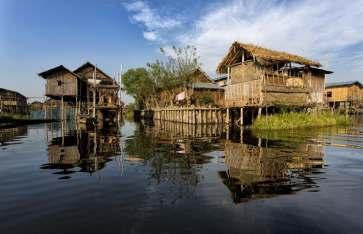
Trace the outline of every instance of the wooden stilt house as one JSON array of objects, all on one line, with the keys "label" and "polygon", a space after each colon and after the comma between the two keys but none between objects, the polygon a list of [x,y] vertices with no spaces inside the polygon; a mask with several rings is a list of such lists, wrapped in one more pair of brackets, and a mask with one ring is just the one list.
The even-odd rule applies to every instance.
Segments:
[{"label": "wooden stilt house", "polygon": [[[78,120],[83,119],[95,118],[100,123],[111,120],[115,120],[120,107],[120,103],[118,97],[119,86],[115,80],[114,80],[99,68],[89,62],[87,62],[74,71],[72,71],[61,65],[43,72],[39,73],[39,75],[46,80],[46,88],[45,95],[52,99],[61,100],[61,110],[65,102],[73,104],[75,111]],[[61,115],[62,120],[64,115],[62,110]],[[100,124],[101,128],[104,125]]]},{"label": "wooden stilt house", "polygon": [[28,112],[27,98],[23,95],[15,91],[10,90],[6,89],[0,88],[0,114],[27,114]]},{"label": "wooden stilt house", "polygon": [[348,81],[346,82],[342,82],[328,83],[326,86],[326,92],[327,102],[330,107],[335,109],[344,108],[358,108],[363,106],[363,85],[358,81]]},{"label": "wooden stilt house", "polygon": [[249,44],[234,42],[225,56],[218,66],[217,73],[222,74],[227,73],[227,80],[225,90],[225,103],[227,108],[234,107],[263,107],[279,105],[310,106],[322,105],[324,102],[324,93],[325,75],[333,72],[320,69],[322,65],[318,62],[313,61],[300,56],[264,48]]}]

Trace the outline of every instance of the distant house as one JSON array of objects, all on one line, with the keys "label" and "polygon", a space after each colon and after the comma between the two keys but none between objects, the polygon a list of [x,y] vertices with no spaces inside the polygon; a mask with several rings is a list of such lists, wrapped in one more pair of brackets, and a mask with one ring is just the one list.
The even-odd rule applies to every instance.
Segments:
[{"label": "distant house", "polygon": [[328,105],[333,108],[340,108],[359,107],[363,105],[363,84],[358,81],[346,81],[348,82],[343,82],[327,83],[325,91]]},{"label": "distant house", "polygon": [[227,84],[227,82],[228,74],[222,74],[214,78],[213,79],[213,83],[217,84],[222,87],[226,86]]},{"label": "distant house", "polygon": [[217,74],[228,74],[225,90],[225,101],[227,107],[255,107],[260,108],[263,106],[288,105],[303,106],[320,105],[324,104],[324,93],[325,75],[333,72],[320,69],[322,65],[318,62],[296,55],[264,48],[249,44],[234,42],[225,56],[217,67]]},{"label": "distant house", "polygon": [[201,105],[206,105],[211,104],[219,106],[224,106],[224,88],[218,84],[214,82],[214,80],[210,78],[208,74],[203,71],[199,68],[193,73],[192,83],[188,85],[186,91],[184,89],[180,89],[180,92],[176,96],[176,101],[182,101],[187,98],[191,100],[192,104],[200,106]]},{"label": "distant house", "polygon": [[28,111],[27,98],[23,95],[18,92],[1,88],[0,89],[0,114],[27,114]]},{"label": "distant house", "polygon": [[86,63],[77,68],[76,70],[72,71],[62,65],[55,67],[43,72],[38,75],[46,80],[45,93],[46,96],[54,100],[60,100],[73,105],[76,109],[77,116],[86,116],[90,117],[93,109],[93,103],[95,103],[96,116],[101,122],[106,117],[105,115],[107,111],[107,118],[115,118],[116,113],[120,106],[120,104],[118,96],[119,86],[115,80],[113,79],[103,71],[91,63],[87,61]]}]

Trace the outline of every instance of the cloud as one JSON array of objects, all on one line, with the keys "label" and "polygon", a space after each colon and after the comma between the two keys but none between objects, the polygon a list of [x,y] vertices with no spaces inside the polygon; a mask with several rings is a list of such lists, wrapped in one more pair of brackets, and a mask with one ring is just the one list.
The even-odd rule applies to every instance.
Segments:
[{"label": "cloud", "polygon": [[167,16],[163,16],[159,14],[159,12],[155,9],[151,8],[148,2],[140,0],[130,1],[123,2],[123,5],[127,11],[131,13],[131,21],[140,24],[144,28],[143,35],[145,39],[152,41],[159,41],[161,42],[165,40],[161,35],[163,32],[177,27],[181,25],[181,21],[176,18],[172,18]]},{"label": "cloud", "polygon": [[[276,1],[264,0],[258,1],[238,0],[216,5],[202,15],[194,24],[194,28],[178,35],[178,39],[181,45],[190,44],[196,46],[202,61],[204,69],[210,73],[214,72],[217,65],[227,51],[233,41],[247,42],[274,49],[294,53],[318,60],[325,64],[334,64],[328,69],[345,69],[339,65],[348,63],[349,51],[358,46],[357,54],[362,54],[363,34],[363,6],[361,1],[357,0],[349,1],[342,0],[332,1],[325,0],[319,1],[308,0],[296,1]],[[355,68],[362,72],[363,68]]]},{"label": "cloud", "polygon": [[154,31],[148,31],[150,32],[144,31],[143,34],[144,38],[151,41],[156,41],[158,38],[158,36],[156,32]]},{"label": "cloud", "polygon": [[[294,1],[280,0],[233,0],[221,2],[203,2],[203,8],[195,9],[199,12],[182,9],[173,9],[174,15],[170,16],[163,8],[152,8],[147,1],[137,0],[122,3],[130,15],[130,20],[142,26],[144,39],[158,43],[170,52],[170,44],[173,43],[178,46],[192,45],[196,47],[201,60],[203,69],[213,75],[218,64],[234,41],[238,41],[256,44],[265,47],[297,54],[320,61],[326,69],[330,69],[334,71],[333,75],[342,79],[361,79],[363,55],[363,5],[361,0],[353,0],[348,2],[344,0],[323,0],[319,1],[311,0],[298,0]],[[169,9],[175,7],[174,3],[169,3]]]}]

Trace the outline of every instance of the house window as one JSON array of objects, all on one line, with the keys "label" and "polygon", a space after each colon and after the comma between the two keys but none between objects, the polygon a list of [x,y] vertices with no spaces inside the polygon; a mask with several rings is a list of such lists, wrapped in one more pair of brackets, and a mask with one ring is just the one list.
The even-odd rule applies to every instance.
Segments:
[{"label": "house window", "polygon": [[60,80],[57,81],[58,86],[61,86],[62,85],[62,81]]},{"label": "house window", "polygon": [[327,97],[332,97],[332,92],[330,91],[327,92]]}]

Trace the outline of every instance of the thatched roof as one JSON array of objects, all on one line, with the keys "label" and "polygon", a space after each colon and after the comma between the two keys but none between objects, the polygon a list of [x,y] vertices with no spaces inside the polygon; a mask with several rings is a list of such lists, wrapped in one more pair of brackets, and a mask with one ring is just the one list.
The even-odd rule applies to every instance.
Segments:
[{"label": "thatched roof", "polygon": [[265,60],[272,61],[287,62],[291,62],[303,65],[310,66],[321,67],[320,63],[308,59],[301,56],[273,50],[257,46],[251,44],[247,44],[236,42],[234,42],[230,48],[227,54],[220,63],[217,68],[217,73],[221,74],[227,72],[227,66],[231,65],[241,61],[241,55],[243,50],[249,54],[257,58],[261,58]]}]

